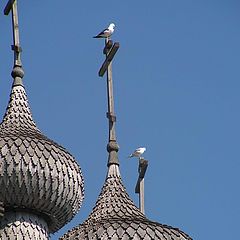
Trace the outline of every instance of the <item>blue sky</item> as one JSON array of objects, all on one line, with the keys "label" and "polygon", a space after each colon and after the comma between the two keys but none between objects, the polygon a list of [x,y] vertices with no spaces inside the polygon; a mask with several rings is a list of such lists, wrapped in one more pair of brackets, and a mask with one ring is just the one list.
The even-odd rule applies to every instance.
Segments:
[{"label": "blue sky", "polygon": [[[236,238],[235,229],[239,229],[240,206],[239,175],[240,165],[239,139],[240,135],[240,114],[239,110],[240,96],[240,65],[240,39],[239,16],[240,4],[238,0],[212,0],[194,1],[190,0],[108,1],[23,1],[19,0],[20,39],[23,50],[22,58],[25,71],[24,81],[34,118],[42,132],[68,149],[80,163],[85,179],[85,199],[79,214],[67,225],[51,238],[55,240],[65,232],[85,220],[94,205],[105,179],[107,159],[106,145],[108,136],[108,126],[106,116],[107,106],[105,78],[99,78],[97,73],[104,59],[102,52],[104,41],[91,38],[111,22],[117,24],[112,40],[120,42],[120,48],[114,60],[113,71],[117,137],[120,148],[119,154],[122,179],[133,201],[138,205],[138,197],[134,192],[137,176],[137,161],[125,158],[132,150],[139,146],[147,146],[145,157],[150,161],[145,181],[145,207],[147,217],[152,220],[178,227],[196,239],[210,240],[215,239],[222,240]],[[12,81],[10,76],[13,60],[13,55],[10,49],[12,42],[11,18],[0,14],[0,54],[1,58],[0,73],[0,112],[3,116],[8,100]],[[1,1],[0,8],[3,10],[7,1]]]}]

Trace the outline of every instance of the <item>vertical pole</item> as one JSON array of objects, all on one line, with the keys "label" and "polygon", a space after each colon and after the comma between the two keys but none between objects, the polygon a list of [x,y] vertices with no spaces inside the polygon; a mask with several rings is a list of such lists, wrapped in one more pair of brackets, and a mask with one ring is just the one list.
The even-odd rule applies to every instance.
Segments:
[{"label": "vertical pole", "polygon": [[14,59],[14,65],[21,66],[22,66],[20,58],[20,53],[21,51],[20,46],[19,29],[18,17],[17,4],[17,0],[14,0],[12,4],[12,19],[13,37],[13,41]]},{"label": "vertical pole", "polygon": [[140,188],[139,197],[139,201],[140,211],[144,214],[145,214],[144,203],[144,178],[140,180]]},{"label": "vertical pole", "polygon": [[[109,120],[109,142],[112,141],[116,141],[115,124],[116,118],[114,114],[114,106],[113,89],[112,72],[112,63],[111,61],[107,69],[107,86],[108,104],[108,111],[107,116]],[[109,40],[107,37],[105,42],[106,46]],[[109,52],[106,52],[106,58],[108,53]]]},{"label": "vertical pole", "polygon": [[[109,123],[109,137],[107,146],[107,150],[109,153],[108,162],[108,166],[112,165],[113,164],[119,165],[119,163],[117,153],[119,149],[119,147],[116,141],[116,137],[115,128],[116,117],[114,114],[114,107],[113,88],[112,69],[112,63],[111,60],[107,68],[107,91],[108,105],[108,109],[107,116]],[[106,61],[107,61],[112,48],[108,49],[108,44],[109,40],[110,39],[106,38],[105,45],[105,49]]]},{"label": "vertical pole", "polygon": [[4,14],[7,15],[11,12],[12,16],[12,22],[13,38],[13,42],[12,49],[14,52],[14,64],[13,69],[11,74],[14,79],[13,85],[22,85],[22,79],[24,75],[24,72],[22,68],[22,65],[20,57],[21,49],[20,45],[19,32],[18,14],[17,7],[17,0],[9,0],[4,10]]},{"label": "vertical pole", "polygon": [[148,165],[148,160],[144,160],[146,159],[140,157],[139,160],[138,172],[139,174],[137,182],[135,189],[135,193],[139,194],[139,208],[142,213],[145,214],[145,204],[144,199],[145,201],[144,195],[145,197],[144,190],[144,178]]}]

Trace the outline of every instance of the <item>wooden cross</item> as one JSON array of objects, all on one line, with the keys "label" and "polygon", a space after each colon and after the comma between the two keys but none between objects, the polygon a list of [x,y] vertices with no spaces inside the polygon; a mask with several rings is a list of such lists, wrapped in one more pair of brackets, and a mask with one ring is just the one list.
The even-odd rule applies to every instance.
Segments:
[{"label": "wooden cross", "polygon": [[4,10],[4,14],[7,16],[12,9],[12,19],[13,37],[13,42],[12,49],[14,52],[14,65],[21,66],[22,66],[20,58],[20,54],[22,50],[20,46],[19,31],[18,17],[17,6],[17,0],[9,0]]},{"label": "wooden cross", "polygon": [[113,141],[116,142],[115,125],[116,120],[116,116],[114,114],[114,106],[113,89],[112,70],[112,61],[119,47],[120,46],[118,42],[117,42],[113,44],[112,40],[106,38],[105,45],[103,52],[106,56],[106,58],[99,71],[99,76],[103,76],[106,71],[107,71],[107,86],[108,104],[108,108],[107,117],[109,120],[109,142]]}]

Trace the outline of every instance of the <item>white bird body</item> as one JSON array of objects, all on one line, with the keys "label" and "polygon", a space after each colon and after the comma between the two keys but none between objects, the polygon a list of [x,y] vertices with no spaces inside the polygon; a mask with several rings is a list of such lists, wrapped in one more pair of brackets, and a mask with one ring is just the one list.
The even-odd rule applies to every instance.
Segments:
[{"label": "white bird body", "polygon": [[96,38],[107,38],[111,36],[113,34],[115,25],[116,24],[112,23],[108,26],[109,27],[105,29],[97,35],[93,37]]},{"label": "white bird body", "polygon": [[146,150],[146,148],[144,147],[139,147],[141,148],[137,148],[133,153],[129,155],[129,158],[134,157],[141,157],[141,156]]}]

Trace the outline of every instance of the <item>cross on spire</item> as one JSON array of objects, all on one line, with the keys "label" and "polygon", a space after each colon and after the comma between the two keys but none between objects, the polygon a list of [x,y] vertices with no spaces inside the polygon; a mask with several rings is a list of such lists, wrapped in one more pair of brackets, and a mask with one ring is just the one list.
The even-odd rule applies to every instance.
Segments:
[{"label": "cross on spire", "polygon": [[103,76],[106,71],[107,71],[107,90],[108,104],[108,108],[107,117],[109,121],[109,139],[107,147],[107,149],[109,153],[108,166],[112,164],[119,164],[117,154],[119,148],[116,139],[115,127],[116,117],[114,114],[114,103],[113,90],[112,69],[112,60],[117,51],[119,47],[119,43],[117,42],[116,41],[113,45],[113,41],[108,38],[106,38],[105,45],[103,52],[106,56],[106,58],[99,71],[99,76]]},{"label": "cross on spire", "polygon": [[17,66],[21,67],[22,65],[20,57],[20,54],[22,50],[20,46],[19,32],[18,17],[17,4],[17,0],[9,0],[4,10],[4,14],[7,15],[8,15],[11,10],[12,14],[12,19],[13,37],[13,42],[12,49],[14,52],[14,65]]}]

